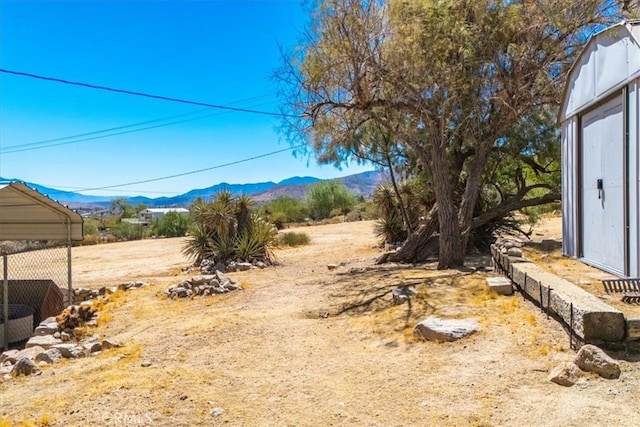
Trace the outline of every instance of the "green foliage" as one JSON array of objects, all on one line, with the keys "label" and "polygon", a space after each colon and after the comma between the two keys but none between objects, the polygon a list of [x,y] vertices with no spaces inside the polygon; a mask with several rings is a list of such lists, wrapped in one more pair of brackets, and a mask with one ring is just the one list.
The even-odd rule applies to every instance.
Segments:
[{"label": "green foliage", "polygon": [[84,219],[83,224],[83,233],[85,236],[90,235],[97,235],[99,231],[102,226],[100,221],[96,219],[95,219],[87,218],[89,219]]},{"label": "green foliage", "polygon": [[265,205],[264,210],[274,225],[279,229],[284,228],[284,224],[289,223],[303,222],[309,214],[307,208],[302,201],[288,196],[281,196],[271,201]]},{"label": "green foliage", "polygon": [[241,196],[235,199],[230,192],[225,191],[217,193],[209,203],[199,199],[194,202],[191,209],[192,222],[188,237],[182,252],[199,264],[204,259],[225,263],[232,260],[250,262],[257,260],[271,262],[273,258],[272,249],[276,242],[277,230],[273,229],[271,225],[252,211],[253,201],[247,196]]},{"label": "green foliage", "polygon": [[139,224],[133,224],[125,222],[122,222],[111,228],[110,232],[119,241],[124,241],[139,240],[146,236],[147,232],[145,231],[145,227]]},{"label": "green foliage", "polygon": [[345,216],[351,210],[355,204],[355,196],[349,191],[345,185],[336,180],[322,181],[311,186],[309,190],[308,201],[309,210],[312,218],[316,220],[329,218],[333,210],[336,209]]},{"label": "green foliage", "polygon": [[188,216],[175,212],[168,212],[161,218],[152,224],[152,233],[157,236],[174,237],[181,237],[185,235],[189,228],[189,224],[190,222]]},{"label": "green foliage", "polygon": [[283,245],[295,247],[295,246],[306,245],[310,243],[310,237],[306,233],[296,232],[285,232],[279,236],[279,242]]}]

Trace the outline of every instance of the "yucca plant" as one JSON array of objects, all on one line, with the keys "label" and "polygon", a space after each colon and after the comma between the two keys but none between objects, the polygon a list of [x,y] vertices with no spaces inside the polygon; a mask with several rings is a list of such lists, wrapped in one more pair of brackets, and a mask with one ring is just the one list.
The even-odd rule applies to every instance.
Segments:
[{"label": "yucca plant", "polygon": [[273,259],[272,249],[275,245],[277,232],[265,221],[251,212],[253,202],[250,197],[244,195],[234,199],[229,191],[219,192],[209,203],[200,199],[195,202],[192,208],[193,216],[193,225],[183,251],[188,256],[198,263],[206,258],[218,262],[225,263],[232,260],[247,261],[261,260],[270,263]]}]

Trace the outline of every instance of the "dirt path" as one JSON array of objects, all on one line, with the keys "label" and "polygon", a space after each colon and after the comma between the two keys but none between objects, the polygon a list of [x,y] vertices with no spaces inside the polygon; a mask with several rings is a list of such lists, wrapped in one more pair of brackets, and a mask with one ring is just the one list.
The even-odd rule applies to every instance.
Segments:
[{"label": "dirt path", "polygon": [[[551,367],[573,357],[565,331],[520,297],[496,297],[485,290],[484,276],[463,271],[435,271],[429,266],[372,266],[378,254],[370,221],[302,228],[313,239],[309,246],[278,250],[278,267],[232,274],[246,289],[221,296],[181,301],[166,300],[156,294],[181,280],[187,262],[180,256],[181,239],[154,240],[73,249],[76,285],[98,287],[133,280],[150,281],[152,286],[124,294],[108,308],[96,332],[127,344],[95,357],[70,361],[45,369],[43,375],[0,382],[0,426],[30,421],[35,425],[83,426],[88,425],[148,425],[171,426],[218,425],[247,426],[338,426],[511,425],[570,426],[601,425],[632,426],[640,424],[640,416],[635,409],[640,371],[635,363],[622,361],[623,376],[614,382],[586,375],[575,387],[563,388],[545,380]],[[419,342],[411,333],[413,325],[430,315],[475,318],[482,324],[482,331],[456,343]],[[419,291],[410,314],[405,306],[392,306],[389,295],[361,304],[402,284],[411,284]],[[328,271],[328,263],[345,263],[336,270]],[[151,367],[141,367],[141,360],[150,360]],[[216,407],[225,411],[219,415],[211,414]]]}]

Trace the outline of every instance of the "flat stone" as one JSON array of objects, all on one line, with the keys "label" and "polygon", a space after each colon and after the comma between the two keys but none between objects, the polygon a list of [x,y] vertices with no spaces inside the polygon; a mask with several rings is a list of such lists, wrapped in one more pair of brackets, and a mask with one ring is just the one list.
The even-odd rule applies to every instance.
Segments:
[{"label": "flat stone", "polygon": [[443,319],[435,317],[430,317],[416,325],[414,332],[427,340],[434,341],[454,341],[463,338],[480,330],[480,326],[476,321],[469,319]]},{"label": "flat stone", "polygon": [[339,266],[339,264],[333,263],[329,264],[327,264],[328,271],[329,270],[334,270],[338,268]]},{"label": "flat stone", "polygon": [[566,362],[557,366],[551,370],[549,375],[548,380],[562,386],[569,387],[575,384],[581,376],[582,374],[580,370],[574,363],[570,362]]},{"label": "flat stone", "polygon": [[41,336],[34,336],[30,338],[27,342],[25,346],[27,348],[38,346],[47,349],[57,344],[63,343],[62,341],[56,338],[52,335],[43,335]]},{"label": "flat stone", "polygon": [[239,271],[246,271],[250,270],[253,266],[251,263],[236,263],[236,269]]},{"label": "flat stone", "polygon": [[620,374],[620,366],[618,362],[609,356],[601,349],[591,344],[586,344],[578,352],[575,358],[574,362],[581,370],[588,372],[594,372],[604,378],[611,379],[619,378]]},{"label": "flat stone", "polygon": [[491,291],[495,292],[499,295],[513,295],[513,289],[512,282],[509,278],[503,277],[487,277],[486,280],[488,286]]}]

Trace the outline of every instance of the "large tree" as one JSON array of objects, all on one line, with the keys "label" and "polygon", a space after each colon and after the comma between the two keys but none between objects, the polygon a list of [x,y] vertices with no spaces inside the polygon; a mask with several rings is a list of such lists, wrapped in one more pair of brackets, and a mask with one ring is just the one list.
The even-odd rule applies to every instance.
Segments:
[{"label": "large tree", "polygon": [[[503,0],[327,0],[315,4],[310,25],[300,46],[289,58],[287,66],[280,74],[290,91],[286,92],[287,126],[293,138],[303,138],[321,161],[339,163],[349,160],[358,151],[380,148],[362,136],[374,126],[414,155],[428,176],[436,198],[427,223],[413,233],[394,258],[400,261],[420,261],[426,253],[424,249],[430,242],[437,242],[439,269],[462,265],[471,231],[514,210],[559,199],[558,180],[529,178],[550,172],[559,141],[554,123],[567,69],[590,34],[608,24],[619,21],[626,10],[635,7],[635,1]],[[500,194],[495,203],[479,209],[482,193],[492,191]],[[496,176],[496,171],[511,173],[504,187],[505,176]]]}]

